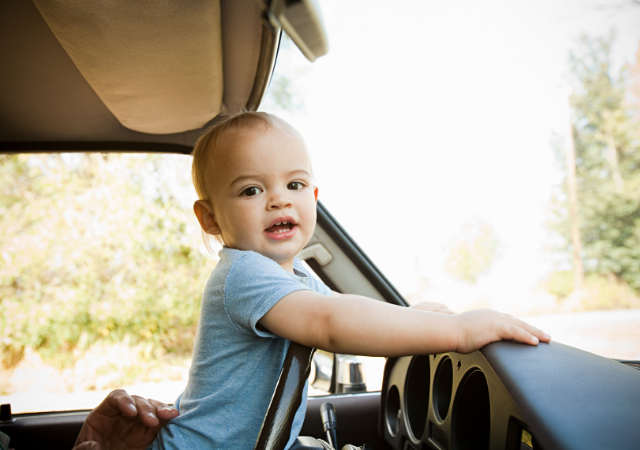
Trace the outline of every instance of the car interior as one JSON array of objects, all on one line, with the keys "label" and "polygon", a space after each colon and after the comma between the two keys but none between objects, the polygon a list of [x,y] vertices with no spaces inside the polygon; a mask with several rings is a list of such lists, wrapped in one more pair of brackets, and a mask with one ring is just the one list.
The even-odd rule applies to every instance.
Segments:
[{"label": "car interior", "polygon": [[[201,0],[155,3],[153,8],[143,8],[138,2],[110,2],[6,0],[0,3],[0,61],[0,152],[5,154],[75,152],[130,152],[190,154],[197,137],[221,118],[243,110],[256,110],[267,92],[278,53],[281,35],[284,31],[311,62],[329,51],[318,2],[310,0]],[[404,450],[630,449],[640,446],[640,366],[632,362],[626,364],[554,342],[533,347],[500,341],[471,354],[410,355],[387,359],[381,392],[336,392],[335,358],[331,395],[309,398],[305,422],[296,448],[331,448],[321,441],[331,440],[336,449],[348,444],[363,448]],[[323,204],[319,202],[317,225],[313,238],[299,256],[327,285],[337,292],[359,294],[402,307],[409,304]],[[1,405],[0,431],[10,436],[13,449],[71,449],[89,411],[12,414],[10,405]],[[313,365],[313,350],[292,345],[255,449],[284,449],[292,416]]]}]

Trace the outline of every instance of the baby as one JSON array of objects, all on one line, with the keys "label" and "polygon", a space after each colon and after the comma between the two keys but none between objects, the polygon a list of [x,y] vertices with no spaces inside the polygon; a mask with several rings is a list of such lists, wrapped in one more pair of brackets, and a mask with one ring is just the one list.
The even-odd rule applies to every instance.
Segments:
[{"label": "baby", "polygon": [[[382,356],[440,353],[450,351],[469,353],[495,340],[510,339],[534,345],[551,338],[545,333],[515,318],[488,309],[455,315],[440,303],[422,303],[406,309],[360,296],[335,293],[309,274],[296,256],[311,239],[316,223],[316,205],[318,194],[304,140],[290,125],[273,115],[257,112],[245,112],[232,117],[205,133],[197,142],[193,154],[193,180],[199,199],[193,207],[203,231],[223,244],[219,261],[206,283],[188,384],[174,405],[181,413],[161,430],[153,444],[154,449],[214,448],[243,449],[253,448],[291,341],[336,353]],[[306,391],[296,415],[288,446],[296,439],[303,422],[306,406]]]}]

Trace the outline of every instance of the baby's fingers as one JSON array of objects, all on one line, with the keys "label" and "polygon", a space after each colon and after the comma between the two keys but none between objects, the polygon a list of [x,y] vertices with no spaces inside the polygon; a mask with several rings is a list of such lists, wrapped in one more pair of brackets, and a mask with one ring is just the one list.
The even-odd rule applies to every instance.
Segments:
[{"label": "baby's fingers", "polygon": [[551,336],[547,333],[519,319],[518,327],[519,326],[532,335],[536,337],[543,342],[548,342],[551,340]]},{"label": "baby's fingers", "polygon": [[536,345],[540,342],[538,338],[521,327],[520,326],[511,324],[511,325],[506,324],[501,328],[499,337],[502,340],[508,339],[524,343],[531,345]]}]

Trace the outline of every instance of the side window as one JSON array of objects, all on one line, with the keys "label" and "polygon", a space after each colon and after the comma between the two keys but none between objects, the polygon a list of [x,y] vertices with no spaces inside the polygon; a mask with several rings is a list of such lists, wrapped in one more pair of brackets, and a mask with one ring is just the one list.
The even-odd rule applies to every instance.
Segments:
[{"label": "side window", "polygon": [[364,392],[374,392],[381,391],[386,358],[380,357],[367,357],[352,355],[335,354],[317,349],[313,359],[313,365],[309,380],[309,396],[320,396],[332,394],[352,394]]},{"label": "side window", "polygon": [[313,359],[313,365],[309,379],[309,396],[314,397],[332,394],[356,394],[362,392],[379,392],[382,388],[382,380],[384,373],[384,365],[387,358],[374,358],[366,356],[346,355],[336,354],[317,349]]},{"label": "side window", "polygon": [[182,155],[74,153],[61,154],[0,155],[0,403],[11,403],[14,413],[94,408],[111,389],[124,387],[132,393],[173,403],[185,386],[200,308],[202,288],[216,261],[204,248],[198,223],[191,210],[195,195],[190,179],[191,157]]}]

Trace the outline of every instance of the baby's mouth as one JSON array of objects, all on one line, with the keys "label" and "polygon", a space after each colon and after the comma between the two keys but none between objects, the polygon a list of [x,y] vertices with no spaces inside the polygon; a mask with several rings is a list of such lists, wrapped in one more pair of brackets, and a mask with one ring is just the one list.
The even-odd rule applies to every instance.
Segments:
[{"label": "baby's mouth", "polygon": [[286,221],[282,221],[284,222],[278,222],[264,231],[266,231],[270,233],[283,233],[292,230],[295,225],[293,223]]}]

